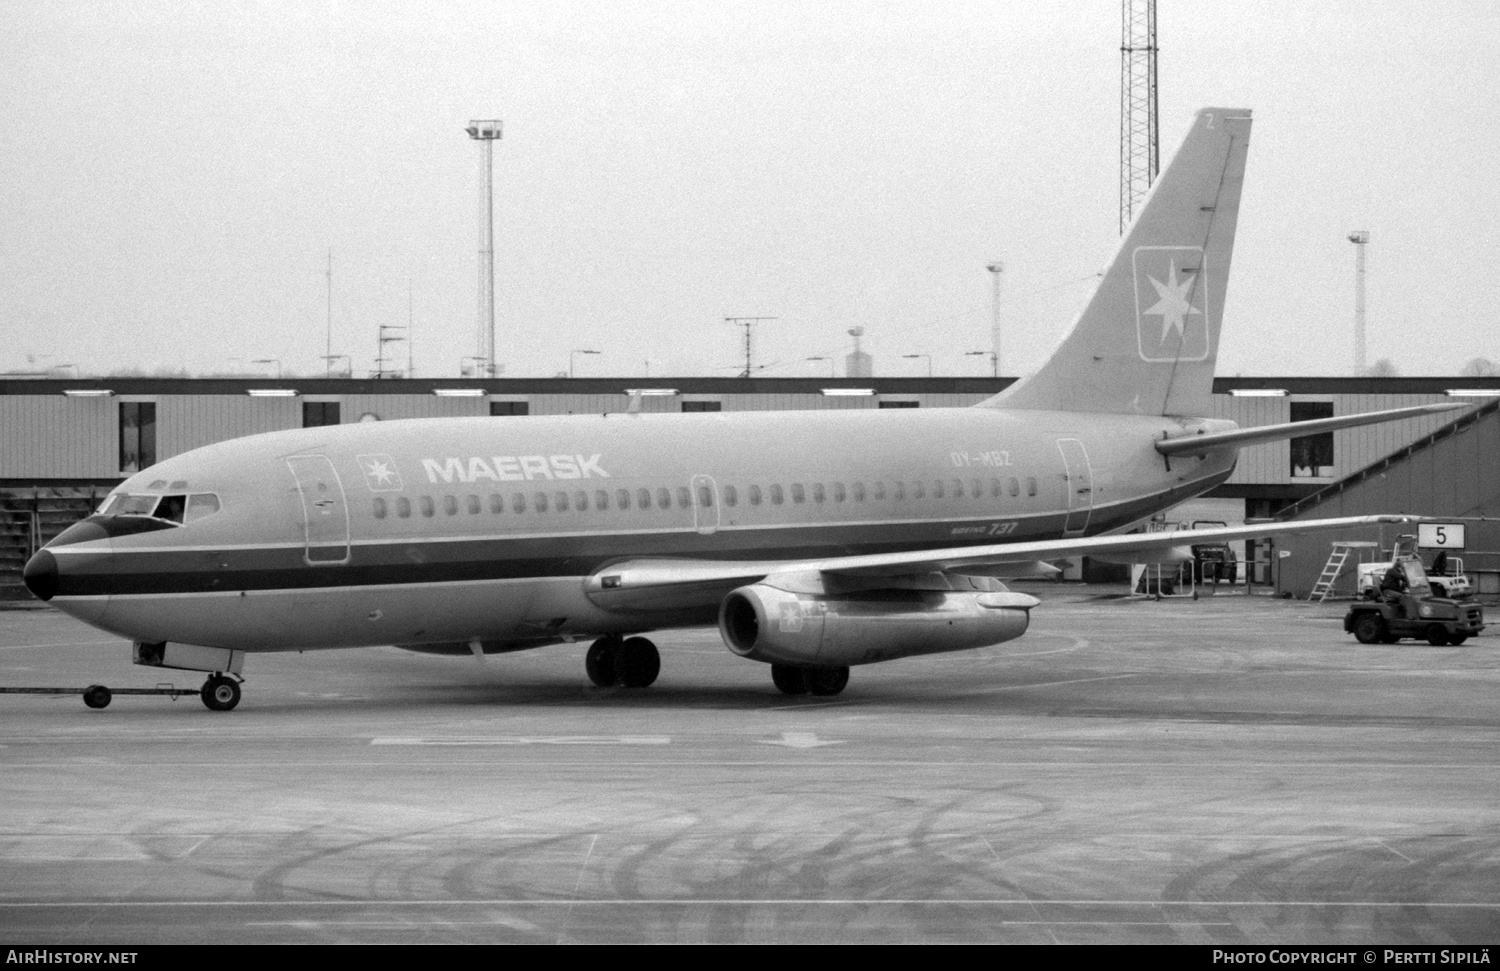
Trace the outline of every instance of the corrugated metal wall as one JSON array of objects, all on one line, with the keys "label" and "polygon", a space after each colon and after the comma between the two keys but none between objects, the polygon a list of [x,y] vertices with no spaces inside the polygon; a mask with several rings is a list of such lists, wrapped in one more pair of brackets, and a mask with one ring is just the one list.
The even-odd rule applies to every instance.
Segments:
[{"label": "corrugated metal wall", "polygon": [[[1299,513],[1297,518],[1304,519],[1383,514],[1407,514],[1456,519],[1500,516],[1500,412],[1496,412],[1436,441]],[[1281,541],[1280,549],[1291,554],[1280,561],[1279,589],[1306,598],[1327,561],[1334,540],[1374,540],[1388,549],[1402,533],[1415,533],[1415,525],[1388,525],[1343,531],[1338,534],[1292,538]],[[1462,555],[1466,570],[1500,570],[1500,521],[1467,522],[1467,549]],[[1345,578],[1337,590],[1344,595],[1352,594],[1352,581]]]},{"label": "corrugated metal wall", "polygon": [[[54,394],[0,393],[0,479],[106,478],[118,476],[118,430],[120,397],[75,398]],[[302,398],[253,397],[243,393],[131,395],[130,399],[157,401],[158,460],[213,442],[302,425]],[[1264,398],[1215,395],[1215,415],[1248,427],[1287,421],[1292,400],[1333,401],[1335,415],[1447,400],[1440,394],[1348,394]],[[427,393],[312,395],[314,400],[339,400],[341,420],[347,423],[371,413],[383,420],[489,414],[489,397],[446,397]],[[1451,418],[1441,415],[1334,433],[1337,477],[1351,473],[1432,432]],[[875,409],[881,396],[842,397],[777,390],[695,396],[720,399],[724,411]],[[532,415],[595,414],[627,410],[630,397],[617,393],[550,392],[527,395]],[[1230,484],[1281,484],[1290,481],[1289,445],[1280,442],[1246,449]],[[966,407],[984,399],[989,392],[948,392],[885,394],[890,400],[917,400],[922,407]],[[668,414],[681,409],[679,396],[643,397],[641,411]]]}]

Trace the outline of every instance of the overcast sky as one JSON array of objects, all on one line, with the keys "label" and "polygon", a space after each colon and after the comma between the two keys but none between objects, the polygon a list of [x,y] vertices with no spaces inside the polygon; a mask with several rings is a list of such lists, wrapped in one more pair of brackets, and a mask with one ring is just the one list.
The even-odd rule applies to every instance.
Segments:
[{"label": "overcast sky", "polygon": [[[476,349],[479,149],[462,130],[471,117],[504,119],[495,153],[497,354],[509,376],[545,376],[566,370],[575,348],[578,375],[733,375],[743,363],[739,334],[723,317],[776,316],[756,330],[755,362],[769,375],[816,376],[850,349],[849,327],[864,326],[878,375],[925,375],[929,353],[936,374],[986,374],[990,316],[990,260],[1005,261],[1004,373],[1034,369],[1062,336],[1118,239],[1120,2],[999,2],[199,3],[0,0],[0,372],[59,364],[224,371],[277,357],[290,372],[322,373],[328,258],[332,249],[332,344],[363,374],[373,366],[378,325],[413,321],[416,374],[451,377]],[[1487,0],[1277,2],[1160,0],[1160,138],[1168,158],[1199,106],[1250,107],[1256,116],[1218,372],[1225,375],[1345,375],[1352,369],[1354,257],[1349,231],[1367,228],[1370,358],[1391,357],[1403,374],[1450,374],[1476,355],[1500,360],[1500,124],[1500,6]]]}]

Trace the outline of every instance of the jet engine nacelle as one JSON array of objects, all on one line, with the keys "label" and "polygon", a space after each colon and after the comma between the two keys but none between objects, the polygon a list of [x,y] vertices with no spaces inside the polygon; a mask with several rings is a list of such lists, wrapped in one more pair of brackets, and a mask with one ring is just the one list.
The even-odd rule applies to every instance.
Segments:
[{"label": "jet engine nacelle", "polygon": [[786,591],[761,582],[731,591],[721,603],[719,628],[726,644],[736,655],[763,662],[807,666],[848,666],[889,660],[908,656],[970,649],[991,645],[1021,636],[1029,625],[1029,609],[1040,602],[1034,597],[1010,592],[960,592],[925,590],[877,590],[837,597]]}]

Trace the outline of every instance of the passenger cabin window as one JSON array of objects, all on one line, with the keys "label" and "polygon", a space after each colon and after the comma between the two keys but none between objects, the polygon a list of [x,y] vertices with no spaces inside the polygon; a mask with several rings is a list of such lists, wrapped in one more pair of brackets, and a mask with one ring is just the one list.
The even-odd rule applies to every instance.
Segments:
[{"label": "passenger cabin window", "polygon": [[812,491],[814,502],[821,504],[826,500],[824,485],[821,483],[814,483],[812,487]]},{"label": "passenger cabin window", "polygon": [[691,508],[692,504],[691,492],[687,486],[679,486],[676,490],[678,507],[684,509]]},{"label": "passenger cabin window", "polygon": [[445,514],[450,516],[458,514],[458,507],[456,497],[451,495],[444,496],[444,508]]},{"label": "passenger cabin window", "polygon": [[781,505],[784,501],[783,487],[779,484],[774,484],[770,486],[771,503],[775,505]]},{"label": "passenger cabin window", "polygon": [[792,502],[798,504],[805,502],[805,490],[803,484],[796,483],[791,486]]},{"label": "passenger cabin window", "polygon": [[466,497],[466,506],[467,512],[471,515],[476,515],[481,513],[482,509],[481,497],[471,494]]},{"label": "passenger cabin window", "polygon": [[716,401],[683,401],[681,404],[681,412],[685,413],[696,412],[718,412],[722,410],[722,402]]},{"label": "passenger cabin window", "polygon": [[759,506],[762,502],[762,492],[760,486],[755,484],[748,486],[749,501],[752,506]]},{"label": "passenger cabin window", "polygon": [[489,506],[491,514],[503,514],[504,510],[504,498],[502,494],[495,493],[489,495]]},{"label": "passenger cabin window", "polygon": [[374,497],[372,503],[373,514],[376,519],[385,519],[387,515],[387,504],[385,499],[381,497]]},{"label": "passenger cabin window", "polygon": [[492,417],[517,416],[529,416],[529,402],[523,401],[490,401],[489,406],[489,412]]},{"label": "passenger cabin window", "polygon": [[736,486],[730,485],[725,487],[724,492],[724,502],[726,506],[733,507],[737,505],[738,497]]},{"label": "passenger cabin window", "polygon": [[432,517],[435,513],[435,504],[432,496],[421,496],[420,501],[421,514],[425,517]]}]

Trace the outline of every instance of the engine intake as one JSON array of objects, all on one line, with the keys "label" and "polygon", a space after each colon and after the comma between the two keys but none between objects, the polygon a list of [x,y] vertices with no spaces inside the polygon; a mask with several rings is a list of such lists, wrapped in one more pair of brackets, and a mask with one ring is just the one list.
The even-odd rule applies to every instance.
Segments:
[{"label": "engine intake", "polygon": [[807,666],[839,666],[872,663],[909,656],[963,650],[991,645],[1022,636],[1029,624],[1029,610],[1040,601],[1027,595],[1008,592],[960,592],[921,590],[877,590],[837,597],[789,592],[762,582],[731,591],[721,603],[719,627],[728,649],[743,657],[766,662]]}]

